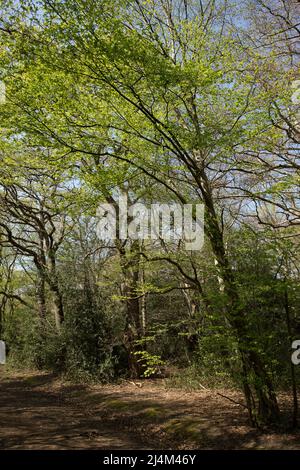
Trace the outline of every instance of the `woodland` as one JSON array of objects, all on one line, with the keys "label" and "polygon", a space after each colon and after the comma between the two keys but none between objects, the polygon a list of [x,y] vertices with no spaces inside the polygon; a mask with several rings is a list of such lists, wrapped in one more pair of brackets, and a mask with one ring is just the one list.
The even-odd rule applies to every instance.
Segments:
[{"label": "woodland", "polygon": [[[248,425],[254,429],[289,427],[296,429],[299,423],[297,390],[300,383],[300,360],[292,360],[293,343],[300,339],[300,262],[299,258],[300,226],[300,144],[300,1],[286,0],[0,0],[0,339],[6,342],[8,370],[50,372],[77,383],[108,385],[124,383],[168,383],[182,389],[211,390],[226,396],[226,390],[237,390]],[[119,195],[126,195],[129,204],[202,205],[204,209],[204,242],[200,250],[188,250],[179,239],[129,237],[104,240],[98,236],[99,206],[107,203],[118,212]],[[282,412],[282,395],[289,410]]]}]

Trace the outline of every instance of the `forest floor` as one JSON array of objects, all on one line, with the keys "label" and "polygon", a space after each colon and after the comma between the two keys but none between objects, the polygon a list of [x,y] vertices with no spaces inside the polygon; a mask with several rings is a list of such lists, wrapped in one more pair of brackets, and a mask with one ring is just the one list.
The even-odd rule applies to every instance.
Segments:
[{"label": "forest floor", "polygon": [[[49,373],[31,372],[10,372],[0,366],[0,449],[166,449],[300,449],[300,430],[296,432],[263,432],[252,429],[247,423],[247,416],[243,407],[210,391],[203,390],[190,392],[178,389],[168,389],[164,380],[125,381],[120,385],[79,385],[67,382]],[[242,402],[243,398],[238,392],[227,390],[217,390],[233,400]],[[291,406],[286,396],[282,395],[281,400],[283,407]]]}]

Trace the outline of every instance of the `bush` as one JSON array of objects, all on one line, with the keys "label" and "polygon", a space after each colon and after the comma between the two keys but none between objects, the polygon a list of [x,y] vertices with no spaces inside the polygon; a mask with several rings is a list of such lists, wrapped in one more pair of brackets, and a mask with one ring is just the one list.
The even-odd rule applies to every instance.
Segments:
[{"label": "bush", "polygon": [[76,308],[66,313],[66,318],[59,335],[55,327],[52,317],[48,316],[42,328],[38,317],[25,310],[15,311],[6,322],[4,338],[7,344],[8,352],[8,360],[11,365],[50,370],[62,372],[77,380],[106,380],[114,378],[117,358],[112,356],[112,341],[105,327],[105,316],[101,309],[88,310],[79,302]]}]

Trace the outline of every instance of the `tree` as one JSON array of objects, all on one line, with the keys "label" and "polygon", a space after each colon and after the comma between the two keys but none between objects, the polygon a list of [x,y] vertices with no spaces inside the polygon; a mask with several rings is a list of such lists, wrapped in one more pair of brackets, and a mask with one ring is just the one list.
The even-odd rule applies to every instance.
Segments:
[{"label": "tree", "polygon": [[[232,9],[226,10],[226,2],[172,2],[151,0],[147,2],[115,2],[112,16],[110,2],[69,1],[40,2],[42,16],[27,1],[21,2],[15,26],[8,20],[4,28],[7,53],[2,62],[11,54],[17,59],[6,74],[9,104],[4,114],[7,127],[26,134],[23,140],[32,144],[54,149],[57,160],[67,156],[70,165],[79,162],[82,155],[97,158],[102,166],[108,158],[127,163],[159,184],[182,203],[201,201],[206,207],[206,232],[216,264],[223,297],[223,307],[221,311],[236,337],[243,373],[244,391],[252,424],[277,421],[279,412],[274,388],[262,356],[258,351],[230,257],[226,248],[226,223],[233,223],[232,210],[239,198],[252,197],[240,187],[241,176],[248,173],[248,162],[242,158],[250,147],[255,151],[263,141],[272,141],[275,133],[269,106],[281,107],[286,98],[280,92],[281,83],[286,74],[284,66],[276,63],[272,52],[268,57],[245,46],[231,26]],[[279,75],[265,87],[263,80],[271,67]],[[276,123],[279,127],[283,120],[280,115]],[[260,182],[260,175],[254,174],[254,180]],[[198,282],[199,292],[203,296],[203,290]],[[231,188],[231,181],[238,182]]]},{"label": "tree", "polygon": [[[34,166],[34,160],[24,158],[23,162],[19,165],[19,155],[15,161],[7,166],[8,161],[5,157],[2,162],[1,191],[0,195],[1,205],[1,220],[0,224],[1,246],[11,248],[16,255],[31,259],[37,269],[37,291],[38,309],[42,327],[46,317],[46,283],[49,288],[53,297],[53,314],[58,332],[64,320],[64,312],[62,296],[59,284],[57,269],[57,253],[65,236],[67,228],[67,221],[65,211],[70,204],[69,200],[64,201],[64,191],[55,175],[42,173]],[[25,167],[29,174],[24,176]]]}]

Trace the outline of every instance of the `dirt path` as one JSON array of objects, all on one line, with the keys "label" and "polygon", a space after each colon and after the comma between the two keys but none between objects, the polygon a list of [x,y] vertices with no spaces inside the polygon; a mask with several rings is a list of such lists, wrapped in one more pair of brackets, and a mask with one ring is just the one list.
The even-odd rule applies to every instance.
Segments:
[{"label": "dirt path", "polygon": [[145,448],[140,438],[132,433],[127,433],[102,420],[100,416],[87,414],[83,408],[73,403],[69,403],[67,399],[70,390],[66,387],[66,398],[62,387],[58,387],[53,381],[53,377],[46,375],[38,375],[36,376],[17,377],[8,379],[0,379],[0,421],[1,425],[0,436],[0,449],[141,449]]},{"label": "dirt path", "polygon": [[[246,411],[240,406],[210,392],[202,391],[189,393],[178,389],[167,390],[163,381],[125,382],[121,385],[93,386],[76,385],[64,382],[50,374],[33,372],[29,373],[7,373],[1,369],[0,373],[0,449],[200,449],[300,449],[300,432],[292,433],[262,433],[248,427]],[[226,394],[239,402],[242,398],[238,393],[226,390]],[[287,406],[287,400],[283,396],[283,405]]]}]

